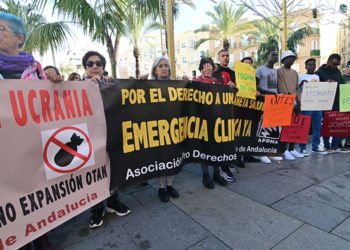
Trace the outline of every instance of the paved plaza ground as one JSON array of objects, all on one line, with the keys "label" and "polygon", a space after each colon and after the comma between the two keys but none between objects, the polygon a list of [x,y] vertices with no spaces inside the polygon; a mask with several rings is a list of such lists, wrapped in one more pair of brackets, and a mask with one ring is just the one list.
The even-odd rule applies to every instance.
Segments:
[{"label": "paved plaza ground", "polygon": [[326,249],[350,249],[350,154],[338,154],[328,155],[312,155],[299,160],[269,164],[250,163],[237,174],[237,181],[225,187],[216,186],[213,190],[206,189],[201,182],[201,170],[199,164],[186,165],[177,177],[174,186],[180,191],[180,198],[174,199],[167,203],[160,202],[157,196],[157,185],[155,180],[150,181],[150,185],[143,187],[139,186],[131,187],[121,192],[121,199],[132,211],[128,216],[123,217],[107,214],[102,227],[93,230],[89,229],[89,213],[85,212],[52,231],[49,236],[57,249],[162,249],[256,249],[260,250],[269,249],[283,250],[292,249]]}]

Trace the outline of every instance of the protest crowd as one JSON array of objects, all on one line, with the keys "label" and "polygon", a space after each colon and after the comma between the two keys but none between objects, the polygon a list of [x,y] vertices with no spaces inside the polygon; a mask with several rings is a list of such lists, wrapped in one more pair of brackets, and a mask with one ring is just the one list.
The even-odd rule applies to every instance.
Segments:
[{"label": "protest crowd", "polygon": [[[350,83],[350,60],[347,64],[343,74],[338,68],[342,59],[338,53],[329,55],[327,62],[317,69],[315,59],[311,57],[305,61],[306,74],[300,74],[292,68],[297,56],[291,50],[282,51],[280,58],[277,51],[270,51],[265,65],[256,68],[256,96],[263,97],[267,96],[294,95],[295,99],[293,106],[293,116],[304,115],[311,117],[311,125],[309,131],[312,139],[310,144],[298,144],[290,142],[279,142],[280,154],[250,156],[237,154],[236,160],[213,166],[205,162],[201,163],[202,175],[202,182],[205,188],[213,189],[215,185],[225,186],[232,182],[239,181],[239,171],[249,166],[249,162],[261,162],[261,167],[274,161],[297,161],[312,154],[328,155],[338,153],[349,153],[350,138],[321,136],[321,129],[323,120],[324,110],[302,110],[302,98],[303,88],[313,82],[337,82],[338,84],[334,100],[332,111],[340,111],[339,96],[339,85]],[[58,85],[65,80],[56,67],[48,65],[42,65],[30,54],[20,50],[26,39],[26,33],[22,21],[14,15],[0,12],[0,80],[18,79],[27,80],[49,80]],[[181,81],[191,81],[205,84],[222,85],[230,88],[233,93],[239,92],[239,87],[236,80],[235,70],[229,67],[230,55],[228,50],[223,49],[218,52],[217,58],[202,57],[198,68],[200,75],[190,79],[184,77]],[[112,84],[113,79],[106,72],[106,60],[98,51],[89,51],[82,57],[82,62],[85,72],[82,76],[73,71],[66,80],[75,82],[91,80],[101,88],[105,88]],[[92,207],[91,212],[90,228],[97,228],[103,225],[103,219],[105,212],[114,213],[118,216],[126,216],[133,210],[123,204],[119,199],[117,190],[110,190],[111,195],[106,201],[102,201]],[[158,81],[172,81],[170,64],[166,56],[155,59],[150,72],[134,80],[140,83],[148,79]],[[176,189],[176,175],[158,176],[158,197],[161,202],[168,202],[170,198],[181,199],[181,194]],[[53,249],[46,233],[20,249],[32,249],[32,244],[38,249]],[[253,67],[254,59],[250,57],[245,57],[240,61]],[[146,181],[135,185],[149,185]],[[278,62],[282,66],[277,67]]]}]

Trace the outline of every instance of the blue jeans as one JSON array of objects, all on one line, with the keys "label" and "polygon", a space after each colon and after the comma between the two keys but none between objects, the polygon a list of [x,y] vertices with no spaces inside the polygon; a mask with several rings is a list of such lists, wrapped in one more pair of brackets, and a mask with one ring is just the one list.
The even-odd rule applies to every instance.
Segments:
[{"label": "blue jeans", "polygon": [[[302,111],[302,115],[306,115],[311,117],[312,129],[312,150],[318,150],[318,147],[320,143],[321,126],[322,118],[322,111]],[[305,150],[306,148],[306,144],[299,144],[300,150]]]}]

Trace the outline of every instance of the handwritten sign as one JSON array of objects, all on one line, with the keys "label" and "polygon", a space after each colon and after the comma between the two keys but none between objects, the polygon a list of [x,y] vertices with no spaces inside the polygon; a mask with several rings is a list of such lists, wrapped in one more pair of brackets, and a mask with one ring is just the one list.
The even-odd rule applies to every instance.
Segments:
[{"label": "handwritten sign", "polygon": [[311,117],[306,115],[293,115],[292,120],[292,125],[288,126],[282,128],[281,141],[283,142],[300,143],[307,144],[308,139],[308,135],[311,123]]},{"label": "handwritten sign", "polygon": [[295,95],[265,95],[265,101],[263,115],[263,128],[273,127],[278,126],[287,126],[291,125],[291,121],[292,115],[295,99]]},{"label": "handwritten sign", "polygon": [[350,110],[350,84],[342,84],[338,87],[340,87],[340,97],[339,101],[340,107],[340,112],[349,112]]},{"label": "handwritten sign", "polygon": [[235,73],[237,86],[239,90],[236,96],[243,97],[252,99],[256,99],[256,70],[248,64],[239,62],[235,62]]},{"label": "handwritten sign", "polygon": [[337,87],[338,82],[308,82],[304,84],[301,99],[301,111],[321,111],[332,110],[333,105]]},{"label": "handwritten sign", "polygon": [[328,112],[324,113],[323,121],[323,125],[321,131],[321,135],[324,136],[332,136],[345,137],[349,137],[350,135],[350,112],[343,112],[332,111]]}]

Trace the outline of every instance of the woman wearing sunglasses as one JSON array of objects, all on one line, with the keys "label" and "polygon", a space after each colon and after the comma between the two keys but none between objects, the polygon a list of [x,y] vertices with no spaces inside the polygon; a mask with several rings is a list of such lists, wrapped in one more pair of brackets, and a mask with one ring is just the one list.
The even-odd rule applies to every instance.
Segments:
[{"label": "woman wearing sunglasses", "polygon": [[[85,80],[91,80],[99,84],[100,88],[109,84],[111,78],[107,76],[102,76],[105,70],[106,62],[105,58],[99,53],[95,51],[89,51],[83,56],[82,63],[85,70]],[[96,228],[102,226],[103,222],[103,217],[106,211],[112,213],[114,213],[119,216],[124,216],[130,213],[130,209],[120,202],[118,198],[118,193],[111,191],[111,196],[107,200],[107,204],[103,201],[99,203],[92,207],[91,212],[90,228]]]}]

